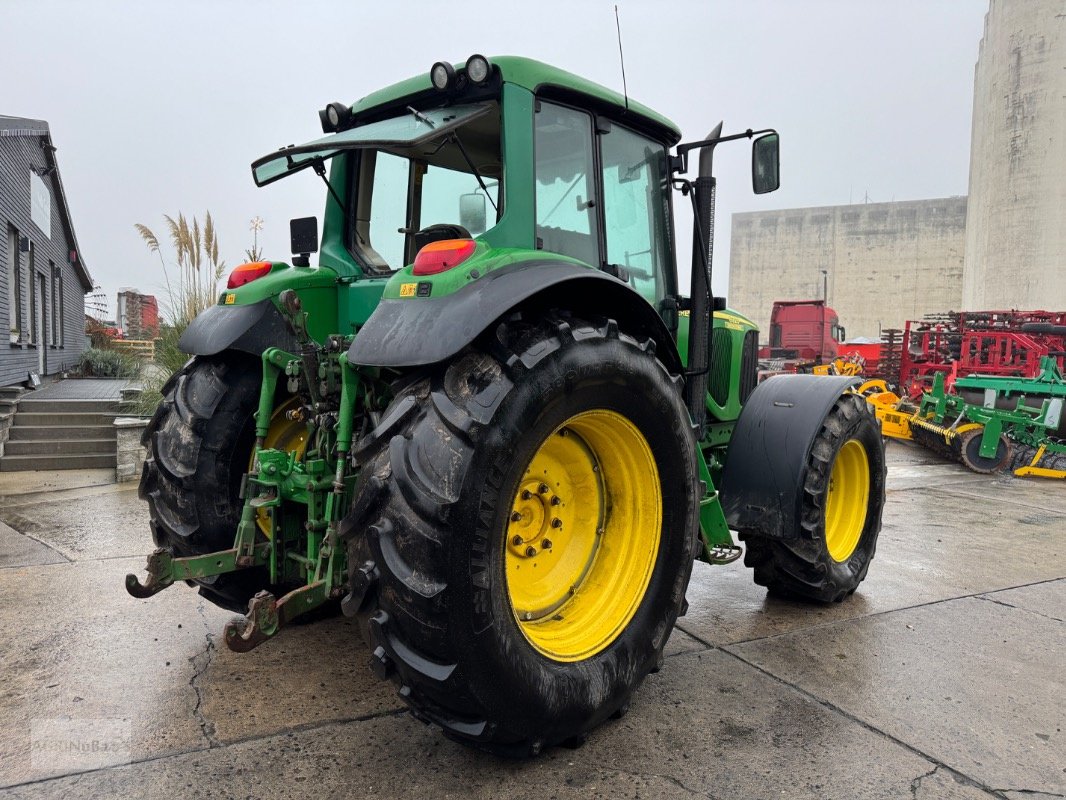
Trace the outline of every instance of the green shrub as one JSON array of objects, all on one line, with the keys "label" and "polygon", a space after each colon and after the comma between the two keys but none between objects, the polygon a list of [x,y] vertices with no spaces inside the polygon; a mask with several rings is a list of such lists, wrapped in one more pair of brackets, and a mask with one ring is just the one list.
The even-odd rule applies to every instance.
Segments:
[{"label": "green shrub", "polygon": [[132,355],[109,349],[91,348],[83,352],[78,369],[78,373],[83,376],[114,378],[134,378],[139,376],[141,368],[140,362]]}]

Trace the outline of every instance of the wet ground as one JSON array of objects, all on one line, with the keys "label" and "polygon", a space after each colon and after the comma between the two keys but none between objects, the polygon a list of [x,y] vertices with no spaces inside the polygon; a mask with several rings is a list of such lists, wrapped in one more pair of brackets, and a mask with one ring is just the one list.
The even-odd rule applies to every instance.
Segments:
[{"label": "wet ground", "polygon": [[181,585],[143,602],[127,596],[121,582],[126,572],[142,570],[149,544],[146,512],[132,488],[104,485],[92,475],[0,479],[0,626],[0,788],[0,797],[442,797],[981,798],[1066,797],[1066,482],[983,477],[893,442],[890,446],[889,495],[878,554],[868,578],[851,600],[827,608],[769,600],[740,564],[712,568],[697,564],[688,595],[691,608],[671,640],[665,668],[648,679],[625,717],[602,728],[579,750],[553,750],[529,762],[502,761],[456,746],[406,714],[392,686],[373,679],[356,629],[343,618],[296,628],[247,655],[218,647],[227,615]]}]

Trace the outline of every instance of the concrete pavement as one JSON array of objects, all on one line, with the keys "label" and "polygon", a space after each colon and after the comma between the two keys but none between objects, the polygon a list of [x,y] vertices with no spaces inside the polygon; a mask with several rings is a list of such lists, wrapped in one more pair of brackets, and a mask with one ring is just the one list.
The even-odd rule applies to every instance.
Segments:
[{"label": "concrete pavement", "polygon": [[455,745],[407,715],[391,684],[377,682],[366,667],[368,655],[352,623],[341,618],[293,628],[248,655],[219,647],[226,614],[181,585],[144,602],[128,597],[121,584],[126,571],[141,571],[150,545],[146,511],[131,488],[67,483],[41,475],[47,494],[0,483],[0,548],[0,787],[0,797],[395,797],[1028,798],[1066,795],[1066,484],[979,476],[894,442],[890,445],[889,496],[877,559],[855,597],[834,606],[798,605],[768,598],[740,564],[712,568],[697,563],[688,595],[690,609],[670,641],[667,665],[642,686],[627,716],[598,730],[580,750],[555,749],[529,762],[501,761]]}]

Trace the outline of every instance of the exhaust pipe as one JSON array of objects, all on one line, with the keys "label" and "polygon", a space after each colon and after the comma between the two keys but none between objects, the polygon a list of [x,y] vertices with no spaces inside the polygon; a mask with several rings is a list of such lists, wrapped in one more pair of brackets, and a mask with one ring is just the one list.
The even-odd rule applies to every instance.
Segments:
[{"label": "exhaust pipe", "polygon": [[[712,324],[713,298],[711,287],[713,253],[716,180],[712,174],[714,142],[701,148],[698,175],[694,182],[694,209],[690,304],[690,320],[688,344],[688,366],[685,390],[685,400],[699,440],[704,437],[706,426],[706,398],[710,357],[710,336]],[[720,137],[723,125],[721,121],[706,138],[711,141]]]}]

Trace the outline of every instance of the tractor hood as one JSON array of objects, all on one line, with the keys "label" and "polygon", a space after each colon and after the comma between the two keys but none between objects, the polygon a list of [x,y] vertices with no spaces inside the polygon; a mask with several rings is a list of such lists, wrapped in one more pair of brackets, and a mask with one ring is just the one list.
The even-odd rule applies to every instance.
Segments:
[{"label": "tractor hood", "polygon": [[258,186],[263,186],[316,164],[321,164],[342,152],[357,149],[376,148],[411,158],[416,157],[425,145],[447,135],[463,125],[488,113],[493,106],[489,103],[476,103],[407,113],[326,136],[298,146],[288,146],[258,159],[252,163],[253,178]]}]

